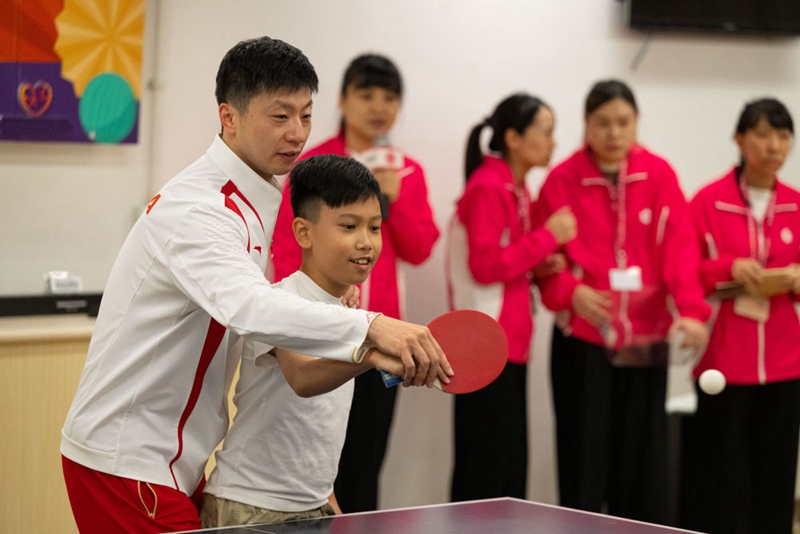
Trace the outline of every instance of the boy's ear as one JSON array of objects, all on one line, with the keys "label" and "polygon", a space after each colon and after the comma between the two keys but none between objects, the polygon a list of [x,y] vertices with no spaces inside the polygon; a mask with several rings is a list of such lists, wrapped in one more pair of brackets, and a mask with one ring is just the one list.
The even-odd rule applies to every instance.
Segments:
[{"label": "boy's ear", "polygon": [[310,239],[311,224],[308,220],[301,217],[296,217],[292,223],[292,227],[295,238],[300,247],[304,249],[311,249],[311,237]]}]

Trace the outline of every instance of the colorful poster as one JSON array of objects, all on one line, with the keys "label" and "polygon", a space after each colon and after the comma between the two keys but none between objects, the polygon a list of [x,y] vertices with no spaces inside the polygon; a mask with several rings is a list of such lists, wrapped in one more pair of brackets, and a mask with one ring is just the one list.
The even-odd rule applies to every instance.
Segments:
[{"label": "colorful poster", "polygon": [[0,140],[102,143],[136,143],[138,138],[145,11],[145,0],[1,0],[0,5]]}]

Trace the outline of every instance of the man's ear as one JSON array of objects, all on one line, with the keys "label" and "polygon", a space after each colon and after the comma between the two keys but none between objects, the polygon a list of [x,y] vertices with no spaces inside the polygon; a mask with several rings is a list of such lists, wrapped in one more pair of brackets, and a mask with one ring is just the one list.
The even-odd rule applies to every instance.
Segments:
[{"label": "man's ear", "polygon": [[296,217],[292,223],[292,227],[296,242],[297,242],[302,249],[311,249],[311,240],[310,236],[311,228],[311,222],[301,217]]},{"label": "man's ear", "polygon": [[235,134],[235,129],[237,112],[229,103],[221,103],[218,108],[219,118],[224,132],[226,131]]}]

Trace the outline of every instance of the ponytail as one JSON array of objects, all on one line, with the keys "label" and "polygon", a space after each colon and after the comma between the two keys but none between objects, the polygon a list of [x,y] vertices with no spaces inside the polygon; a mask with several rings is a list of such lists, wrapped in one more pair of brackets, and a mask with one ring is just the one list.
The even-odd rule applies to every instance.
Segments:
[{"label": "ponytail", "polygon": [[468,182],[473,172],[479,167],[483,160],[483,153],[480,146],[480,137],[484,127],[488,125],[489,120],[485,120],[474,127],[473,127],[468,138],[465,157],[465,183]]},{"label": "ponytail", "polygon": [[472,129],[468,138],[465,159],[465,180],[468,182],[472,173],[479,167],[483,160],[484,155],[480,146],[480,138],[484,127],[488,126],[492,128],[493,132],[489,145],[491,151],[499,153],[505,157],[507,153],[507,148],[505,144],[505,134],[508,129],[512,129],[521,134],[534,122],[539,110],[543,106],[548,107],[540,99],[523,93],[519,93],[508,97],[498,104],[492,115]]}]

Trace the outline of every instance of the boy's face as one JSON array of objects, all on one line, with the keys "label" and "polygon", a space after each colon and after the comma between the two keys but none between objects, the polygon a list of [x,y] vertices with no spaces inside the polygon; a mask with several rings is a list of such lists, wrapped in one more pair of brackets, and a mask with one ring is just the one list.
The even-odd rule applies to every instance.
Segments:
[{"label": "boy's face", "polygon": [[340,296],[349,286],[363,283],[372,269],[382,249],[381,224],[382,220],[379,201],[375,198],[362,202],[358,202],[335,208],[331,208],[325,205],[321,207],[318,221],[314,223],[309,221],[307,253],[304,258],[303,270],[323,288],[332,295]]}]

